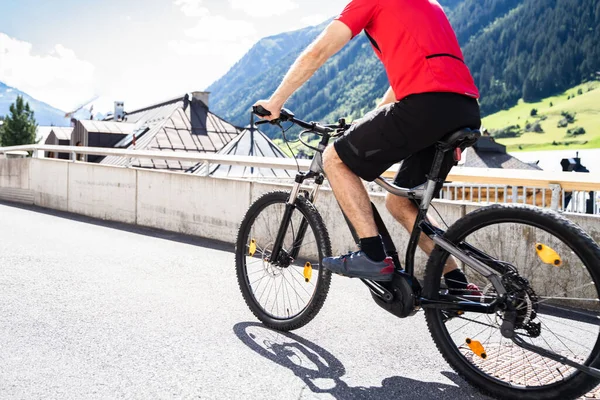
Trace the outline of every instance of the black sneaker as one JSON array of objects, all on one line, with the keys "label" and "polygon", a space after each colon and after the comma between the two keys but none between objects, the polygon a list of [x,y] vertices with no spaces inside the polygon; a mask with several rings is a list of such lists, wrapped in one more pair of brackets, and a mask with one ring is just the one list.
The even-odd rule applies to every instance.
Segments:
[{"label": "black sneaker", "polygon": [[395,268],[392,258],[388,257],[382,261],[378,262],[373,261],[362,251],[354,252],[338,257],[332,257],[324,258],[322,262],[323,266],[332,272],[345,276],[371,280],[376,281],[391,281]]}]

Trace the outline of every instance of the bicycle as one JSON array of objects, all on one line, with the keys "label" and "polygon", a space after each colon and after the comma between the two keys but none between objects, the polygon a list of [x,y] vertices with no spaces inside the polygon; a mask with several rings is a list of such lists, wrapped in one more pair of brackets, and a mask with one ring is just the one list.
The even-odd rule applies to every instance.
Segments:
[{"label": "bicycle", "polygon": [[[578,397],[588,392],[600,383],[600,305],[598,285],[600,278],[600,248],[591,237],[575,224],[556,212],[523,205],[495,205],[485,206],[467,214],[445,231],[433,225],[427,217],[436,186],[446,178],[439,176],[443,159],[472,145],[481,137],[478,130],[463,129],[448,135],[436,144],[437,150],[427,183],[413,189],[397,187],[378,177],[374,182],[390,193],[415,200],[419,208],[402,267],[398,253],[377,209],[373,206],[376,222],[388,255],[394,259],[395,271],[391,284],[362,280],[378,305],[399,318],[411,317],[423,309],[430,333],[439,351],[454,370],[481,391],[499,398],[514,399],[561,399]],[[254,315],[265,325],[276,330],[287,331],[302,327],[317,315],[324,303],[330,286],[331,273],[320,265],[320,260],[331,255],[331,245],[327,229],[314,204],[325,178],[322,169],[322,154],[331,139],[342,135],[348,127],[344,120],[328,125],[302,121],[285,108],[274,124],[289,122],[303,129],[297,140],[316,151],[307,172],[298,171],[292,190],[266,193],[251,205],[240,226],[236,244],[236,273],[242,295]],[[458,291],[448,289],[443,282],[442,271],[450,255],[458,259],[470,281],[479,286],[479,291]],[[427,261],[422,286],[414,271],[414,256],[422,232],[437,245]],[[311,146],[303,139],[306,134],[321,136],[318,147]],[[493,240],[501,230],[514,237],[512,241]],[[315,183],[311,191],[301,188],[308,179]],[[266,110],[254,108],[254,112],[262,116]],[[355,232],[346,218],[350,229],[358,243]]]}]

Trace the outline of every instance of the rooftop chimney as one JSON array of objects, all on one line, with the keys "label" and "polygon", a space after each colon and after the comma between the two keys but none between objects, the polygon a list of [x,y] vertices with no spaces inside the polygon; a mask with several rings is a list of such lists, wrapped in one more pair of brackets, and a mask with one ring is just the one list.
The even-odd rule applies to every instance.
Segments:
[{"label": "rooftop chimney", "polygon": [[125,116],[124,107],[124,102],[120,101],[115,101],[114,104],[114,108],[113,121],[117,122],[121,122],[123,121]]},{"label": "rooftop chimney", "polygon": [[206,106],[207,108],[209,105],[209,98],[210,92],[196,91],[194,92],[192,92],[192,100],[198,100],[203,102]]},{"label": "rooftop chimney", "polygon": [[190,116],[192,132],[191,133],[195,135],[207,135],[208,100],[209,94],[208,92],[192,92],[191,96],[190,109]]}]

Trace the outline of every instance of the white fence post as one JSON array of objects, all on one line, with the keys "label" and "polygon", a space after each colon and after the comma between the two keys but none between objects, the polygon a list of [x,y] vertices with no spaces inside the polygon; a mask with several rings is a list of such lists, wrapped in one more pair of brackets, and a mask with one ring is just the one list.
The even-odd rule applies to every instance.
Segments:
[{"label": "white fence post", "polygon": [[561,198],[561,193],[562,189],[560,185],[558,184],[549,184],[550,188],[552,192],[551,205],[551,209],[557,211],[555,210],[559,210],[559,202]]}]

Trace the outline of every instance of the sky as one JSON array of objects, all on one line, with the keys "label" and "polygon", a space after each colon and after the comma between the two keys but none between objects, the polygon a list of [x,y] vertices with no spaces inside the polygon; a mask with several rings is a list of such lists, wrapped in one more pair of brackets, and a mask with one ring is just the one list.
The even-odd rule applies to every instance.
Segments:
[{"label": "sky", "polygon": [[64,111],[70,111],[98,96],[93,103],[96,111],[109,112],[115,99],[124,101],[127,109],[131,110],[198,90],[203,90],[223,75],[261,38],[317,24],[340,13],[349,0],[105,0],[101,2],[89,0],[0,0],[0,81]]}]

